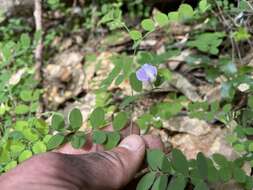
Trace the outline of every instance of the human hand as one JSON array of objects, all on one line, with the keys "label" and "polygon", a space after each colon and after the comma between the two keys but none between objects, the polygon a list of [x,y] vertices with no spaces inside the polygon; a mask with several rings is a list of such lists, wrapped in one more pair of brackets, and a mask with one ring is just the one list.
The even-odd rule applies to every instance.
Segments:
[{"label": "human hand", "polygon": [[21,164],[17,167],[9,172],[0,176],[0,184],[1,190],[50,190],[114,190],[123,188],[133,179],[143,163],[145,155],[146,148],[162,148],[162,144],[159,138],[150,135],[141,137],[137,135],[131,135],[124,139],[119,145],[119,146],[109,151],[104,151],[102,147],[97,145],[93,145],[89,142],[82,150],[76,150],[67,145],[62,148],[57,152],[51,152],[35,156]]}]

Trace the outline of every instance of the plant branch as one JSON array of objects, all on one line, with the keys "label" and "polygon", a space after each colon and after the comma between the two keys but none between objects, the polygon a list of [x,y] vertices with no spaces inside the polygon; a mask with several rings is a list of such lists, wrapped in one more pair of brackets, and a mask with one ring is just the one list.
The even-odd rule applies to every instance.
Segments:
[{"label": "plant branch", "polygon": [[[42,58],[43,50],[42,35],[41,35],[36,47],[35,52],[35,78],[36,80],[41,81],[41,70],[43,63]],[[35,0],[34,15],[36,30],[36,32],[41,32],[43,31],[42,20],[42,0]]]}]

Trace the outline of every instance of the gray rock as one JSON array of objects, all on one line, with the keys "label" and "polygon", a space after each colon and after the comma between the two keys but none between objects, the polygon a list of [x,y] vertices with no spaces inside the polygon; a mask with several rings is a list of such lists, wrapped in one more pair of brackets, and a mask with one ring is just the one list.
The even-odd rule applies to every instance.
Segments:
[{"label": "gray rock", "polygon": [[0,0],[0,10],[5,13],[8,15],[6,16],[17,15],[25,15],[30,14],[30,15],[34,12],[32,11],[34,4],[34,0]]}]

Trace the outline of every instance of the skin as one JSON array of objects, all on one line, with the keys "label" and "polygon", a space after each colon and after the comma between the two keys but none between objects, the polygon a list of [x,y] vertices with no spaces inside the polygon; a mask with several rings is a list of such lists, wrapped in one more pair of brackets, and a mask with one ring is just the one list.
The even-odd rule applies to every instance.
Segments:
[{"label": "skin", "polygon": [[0,176],[0,184],[1,190],[65,190],[105,190],[127,189],[126,185],[131,181],[132,181],[135,175],[140,169],[143,163],[146,149],[162,148],[162,144],[159,138],[150,135],[142,137],[138,135],[130,135],[123,140],[119,145],[119,146],[109,151],[104,151],[103,147],[93,144],[90,140],[84,148],[79,150],[75,150],[68,144],[63,147],[56,152],[50,152],[35,156],[24,162],[14,169]]}]

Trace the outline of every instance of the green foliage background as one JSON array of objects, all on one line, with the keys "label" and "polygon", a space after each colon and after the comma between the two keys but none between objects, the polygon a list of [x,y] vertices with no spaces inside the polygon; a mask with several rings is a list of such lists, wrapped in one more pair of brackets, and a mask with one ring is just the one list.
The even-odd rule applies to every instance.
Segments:
[{"label": "green foliage background", "polygon": [[[53,51],[50,51],[52,42],[56,36],[70,35],[76,31],[83,30],[96,36],[96,28],[103,28],[109,33],[126,31],[132,41],[132,53],[117,54],[111,58],[114,67],[105,80],[101,82],[101,89],[96,92],[97,103],[89,118],[89,125],[93,131],[92,136],[94,143],[104,145],[107,150],[116,146],[120,141],[120,131],[128,124],[136,123],[141,130],[143,134],[148,133],[150,128],[163,128],[163,121],[175,117],[184,110],[188,111],[189,116],[210,122],[217,121],[225,127],[230,127],[232,122],[237,123],[234,131],[227,139],[241,157],[233,161],[229,161],[223,155],[215,154],[209,158],[200,152],[195,160],[187,160],[180,150],[174,149],[168,156],[158,150],[147,151],[148,172],[142,177],[137,187],[138,190],[158,189],[163,190],[185,189],[187,185],[192,184],[195,190],[209,189],[208,185],[212,183],[227,182],[232,179],[243,185],[245,189],[252,189],[253,181],[241,168],[245,162],[253,163],[252,153],[253,149],[253,142],[248,137],[253,134],[252,125],[252,112],[253,106],[252,89],[253,85],[252,68],[246,65],[236,63],[241,55],[236,55],[232,47],[234,43],[243,44],[252,39],[249,28],[240,23],[240,18],[228,27],[216,17],[210,16],[218,10],[233,18],[243,12],[252,13],[252,8],[247,1],[242,1],[236,6],[226,0],[213,1],[201,0],[196,8],[184,3],[175,11],[167,14],[158,11],[151,16],[150,7],[145,6],[141,0],[136,0],[130,3],[125,1],[102,1],[97,3],[95,7],[90,3],[82,9],[74,10],[59,0],[48,0],[43,3],[44,8],[49,14],[47,19],[51,19],[51,13],[58,12],[62,15],[64,23],[56,27],[48,28],[44,35],[45,54],[45,60],[49,59]],[[37,112],[40,108],[40,100],[43,90],[38,82],[34,81],[34,61],[33,52],[42,34],[34,32],[30,25],[22,19],[14,18],[8,20],[0,29],[0,47],[1,51],[0,76],[0,173],[6,172],[33,155],[43,153],[57,148],[68,141],[77,149],[85,146],[87,134],[82,129],[83,119],[80,110],[74,108],[66,119],[62,114],[53,112],[42,113],[42,117],[36,117]],[[191,30],[187,41],[184,47],[197,52],[194,56],[190,56],[184,61],[193,69],[201,69],[205,74],[205,80],[212,84],[220,77],[224,78],[221,88],[222,102],[189,102],[186,97],[181,94],[173,93],[168,94],[168,98],[156,103],[135,121],[132,121],[132,114],[138,100],[144,99],[147,94],[151,93],[165,83],[171,83],[173,76],[173,72],[163,67],[168,59],[179,54],[184,50],[181,46],[175,46],[178,42],[171,35],[170,26],[175,23],[183,24],[187,26],[199,24],[201,27]],[[161,30],[167,35],[166,50],[161,54],[156,54],[151,51],[143,51],[139,49],[142,40]],[[149,90],[145,90],[143,83],[137,79],[136,72],[144,63],[149,63],[159,69],[157,79]],[[107,89],[113,84],[118,86],[128,80],[132,90],[132,96],[125,96],[120,103],[109,103],[111,94]],[[235,101],[238,96],[238,87],[243,84],[248,88],[243,92],[247,97],[247,103],[240,109],[236,108]],[[112,124],[114,131],[109,133],[100,130],[109,124]],[[139,23],[130,25],[127,21],[139,18]],[[49,116],[53,116],[50,123],[45,121]],[[216,65],[211,61],[214,57],[218,60]],[[194,64],[197,60],[199,64]]]}]

